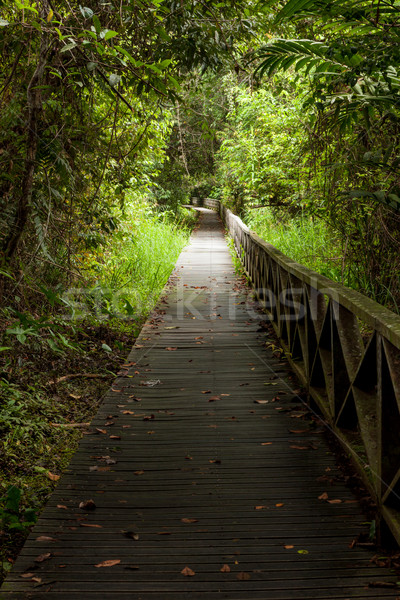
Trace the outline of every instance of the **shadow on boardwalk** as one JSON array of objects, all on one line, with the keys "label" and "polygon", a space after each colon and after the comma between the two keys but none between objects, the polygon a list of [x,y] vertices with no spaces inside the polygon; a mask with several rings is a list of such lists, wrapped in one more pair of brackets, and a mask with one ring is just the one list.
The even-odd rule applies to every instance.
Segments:
[{"label": "shadow on boardwalk", "polygon": [[235,276],[218,217],[213,211],[202,210],[201,225],[180,257],[168,292],[144,327],[120,377],[116,380],[71,464],[44,511],[0,593],[1,600],[21,599],[204,600],[275,600],[396,598],[395,589],[370,587],[377,582],[395,582],[395,576],[370,564],[372,554],[351,544],[368,527],[356,501],[342,482],[321,430],[310,420],[294,391],[286,365],[265,348],[266,335],[260,328],[260,314]]}]

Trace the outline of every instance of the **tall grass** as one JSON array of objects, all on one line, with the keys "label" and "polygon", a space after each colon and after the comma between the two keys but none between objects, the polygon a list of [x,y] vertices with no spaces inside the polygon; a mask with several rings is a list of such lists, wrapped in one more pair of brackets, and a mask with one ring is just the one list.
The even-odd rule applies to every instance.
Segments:
[{"label": "tall grass", "polygon": [[333,230],[322,220],[306,215],[301,215],[290,219],[285,216],[280,218],[268,208],[262,208],[256,210],[248,211],[244,219],[249,228],[253,230],[261,237],[295,261],[329,278],[347,285],[351,284],[344,259],[343,249],[340,240]]},{"label": "tall grass", "polygon": [[155,303],[172,270],[181,251],[189,240],[191,228],[195,221],[195,216],[185,208],[179,208],[177,214],[167,211],[155,211],[142,199],[132,198],[119,227],[110,237],[108,245],[102,248],[101,252],[85,258],[87,266],[86,273],[93,284],[86,294],[86,301],[91,301],[92,307],[98,316],[105,318],[112,316],[122,317],[127,316],[140,320],[144,319]]}]

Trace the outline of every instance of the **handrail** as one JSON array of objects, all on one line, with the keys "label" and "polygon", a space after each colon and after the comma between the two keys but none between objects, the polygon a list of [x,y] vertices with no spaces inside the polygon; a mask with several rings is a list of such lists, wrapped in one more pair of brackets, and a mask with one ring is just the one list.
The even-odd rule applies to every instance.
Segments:
[{"label": "handrail", "polygon": [[293,370],[345,448],[355,461],[378,507],[379,513],[400,545],[400,317],[372,300],[293,261],[249,229],[238,217],[217,200],[205,199],[203,205],[218,211],[233,240],[238,255],[264,309],[269,317]]}]

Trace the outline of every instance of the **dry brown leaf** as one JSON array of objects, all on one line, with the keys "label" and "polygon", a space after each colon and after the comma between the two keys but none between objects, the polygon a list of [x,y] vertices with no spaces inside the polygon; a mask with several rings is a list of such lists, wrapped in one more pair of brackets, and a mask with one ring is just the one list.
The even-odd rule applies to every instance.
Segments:
[{"label": "dry brown leaf", "polygon": [[126,537],[130,539],[134,539],[132,540],[137,541],[139,540],[139,534],[133,531],[125,531],[123,532],[125,536]]},{"label": "dry brown leaf", "polygon": [[211,390],[204,390],[206,391],[201,391],[202,394],[207,394],[211,393]]},{"label": "dry brown leaf", "polygon": [[198,522],[198,519],[192,518],[182,518],[181,520],[183,523],[190,524]]},{"label": "dry brown leaf", "polygon": [[57,505],[57,509],[61,509],[68,510],[68,507],[64,505]]},{"label": "dry brown leaf", "polygon": [[144,470],[137,470],[139,471],[135,471],[134,474],[134,475],[139,476],[144,474]]},{"label": "dry brown leaf", "polygon": [[60,479],[60,475],[58,475],[54,474],[49,471],[47,473],[47,477],[52,481],[58,481]]},{"label": "dry brown leaf", "polygon": [[254,403],[261,404],[267,404],[268,402],[268,400],[255,400]]},{"label": "dry brown leaf", "polygon": [[231,572],[231,568],[228,566],[230,565],[224,564],[220,570],[223,573],[227,573]]},{"label": "dry brown leaf", "polygon": [[293,549],[294,547],[294,545],[285,545],[284,548],[287,549]]},{"label": "dry brown leaf", "polygon": [[81,527],[98,528],[102,528],[102,526],[98,524],[93,524],[85,523],[81,522],[80,525]]},{"label": "dry brown leaf", "polygon": [[134,411],[127,410],[123,410],[122,412],[121,410],[122,414],[127,415],[131,415],[135,414]]},{"label": "dry brown leaf", "polygon": [[267,446],[272,444],[272,442],[265,442],[260,444],[263,446]]},{"label": "dry brown leaf", "polygon": [[211,397],[208,400],[208,402],[213,402],[219,400],[220,400],[220,396],[216,395]]},{"label": "dry brown leaf", "polygon": [[117,440],[121,440],[121,436],[117,435],[111,435],[110,434],[109,439]]},{"label": "dry brown leaf", "polygon": [[322,493],[320,496],[318,496],[319,501],[320,500],[328,500],[328,496],[329,497],[327,492]]},{"label": "dry brown leaf", "polygon": [[333,504],[337,504],[342,503],[342,500],[340,499],[331,499],[333,500],[328,500],[328,503]]},{"label": "dry brown leaf", "polygon": [[79,507],[79,508],[83,510],[90,511],[95,510],[96,508],[95,502],[91,499],[89,500],[88,500],[80,502]]},{"label": "dry brown leaf", "polygon": [[43,535],[36,538],[36,541],[41,542],[50,542],[57,541],[56,539],[52,537],[46,536]]},{"label": "dry brown leaf", "polygon": [[168,347],[166,348],[165,349],[165,350],[170,351],[176,351],[177,349],[177,347]]},{"label": "dry brown leaf", "polygon": [[195,573],[192,569],[187,566],[183,569],[182,568],[181,574],[183,574],[185,576],[194,576],[195,574]]},{"label": "dry brown leaf", "polygon": [[303,429],[297,430],[289,429],[289,432],[295,434],[310,433],[310,430],[308,429]]},{"label": "dry brown leaf", "polygon": [[50,559],[52,555],[51,553],[46,553],[39,555],[34,561],[34,562],[39,563],[43,562]]},{"label": "dry brown leaf", "polygon": [[34,576],[34,573],[29,572],[27,573],[21,574],[20,577],[23,578],[30,578]]},{"label": "dry brown leaf", "polygon": [[102,434],[107,434],[107,431],[103,429],[97,428],[96,427],[96,431]]},{"label": "dry brown leaf", "polygon": [[236,579],[241,580],[249,580],[251,577],[249,573],[245,572],[240,572],[236,577]]},{"label": "dry brown leaf", "polygon": [[258,505],[254,507],[256,511],[257,510],[262,510],[268,508],[268,506],[264,505]]},{"label": "dry brown leaf", "polygon": [[32,577],[31,581],[33,581],[39,584],[42,583],[42,579],[39,577]]},{"label": "dry brown leaf", "polygon": [[95,565],[93,565],[97,568],[106,567],[111,567],[121,563],[121,560],[115,559],[117,560],[107,560],[102,562]]},{"label": "dry brown leaf", "polygon": [[275,505],[276,507],[280,507],[284,506],[284,503],[276,503]]},{"label": "dry brown leaf", "polygon": [[296,445],[292,444],[294,445],[290,445],[290,448],[295,449],[304,450],[309,449],[308,446],[302,446]]}]

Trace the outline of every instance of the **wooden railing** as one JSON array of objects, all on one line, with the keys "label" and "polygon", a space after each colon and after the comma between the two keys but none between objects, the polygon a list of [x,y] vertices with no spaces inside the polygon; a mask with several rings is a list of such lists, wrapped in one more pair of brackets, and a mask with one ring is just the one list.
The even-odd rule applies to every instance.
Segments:
[{"label": "wooden railing", "polygon": [[400,316],[359,293],[329,279],[293,261],[253,232],[236,216],[218,201],[207,198],[202,205],[218,210],[234,242],[237,253],[264,309],[271,321],[291,365],[301,382],[344,447],[356,462],[383,518],[396,540],[400,544]]}]

